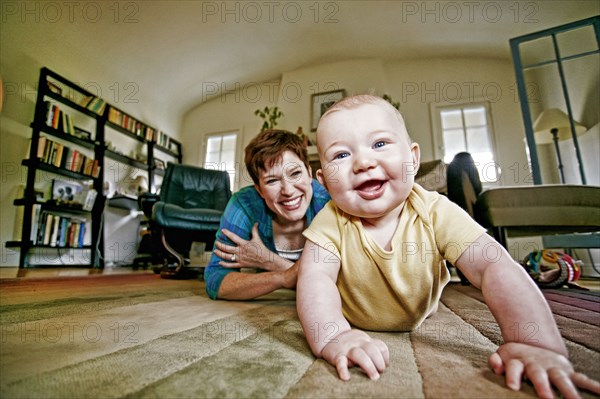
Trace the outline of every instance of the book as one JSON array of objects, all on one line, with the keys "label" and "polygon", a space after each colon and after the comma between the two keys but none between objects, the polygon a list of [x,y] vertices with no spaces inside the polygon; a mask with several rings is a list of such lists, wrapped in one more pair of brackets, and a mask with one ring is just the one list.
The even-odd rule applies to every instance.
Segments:
[{"label": "book", "polygon": [[65,146],[62,144],[57,144],[56,149],[56,154],[53,161],[53,165],[57,167],[60,167],[62,163],[62,160],[64,148]]},{"label": "book", "polygon": [[77,246],[81,248],[84,244],[84,240],[86,228],[86,224],[85,221],[81,221],[79,225],[80,227],[78,240],[78,244]]},{"label": "book", "polygon": [[41,204],[34,204],[32,208],[32,224],[30,236],[30,240],[35,244],[37,243],[38,230],[40,223]]},{"label": "book", "polygon": [[103,115],[107,104],[102,98],[95,96],[91,97],[87,97],[85,103],[84,107],[99,115]]},{"label": "book", "polygon": [[42,158],[44,155],[45,148],[48,140],[47,139],[45,136],[40,136],[38,143],[37,154],[37,158]]},{"label": "book", "polygon": [[47,101],[44,101],[44,105],[46,110],[46,119],[45,123],[49,126],[52,126],[53,116],[53,104],[49,101],[45,100]]},{"label": "book", "polygon": [[59,232],[58,246],[63,247],[67,246],[66,245],[66,241],[68,228],[70,223],[68,218],[64,217],[61,219],[60,234]]},{"label": "book", "polygon": [[38,227],[37,228],[37,234],[34,241],[32,242],[35,244],[42,244],[43,242],[43,236],[45,229],[46,213],[45,211],[41,211],[38,219],[37,220]]},{"label": "book", "polygon": [[44,229],[42,242],[40,242],[44,245],[49,245],[51,236],[52,229],[53,215],[49,213],[47,213],[45,217],[46,217]]},{"label": "book", "polygon": [[73,120],[71,115],[67,114],[66,113],[67,125],[67,129],[65,129],[65,132],[71,135],[75,136],[75,128]]},{"label": "book", "polygon": [[55,215],[53,216],[52,227],[52,231],[49,245],[53,247],[57,246],[57,242],[60,223],[60,221],[61,217],[59,215]]},{"label": "book", "polygon": [[68,234],[67,239],[66,246],[71,247],[73,246],[74,233],[75,225],[74,223],[71,223],[68,230]]},{"label": "book", "polygon": [[68,239],[67,244],[65,244],[69,247],[73,247],[75,246],[74,242],[76,241],[76,235],[77,219],[73,218],[71,218],[69,222]]},{"label": "book", "polygon": [[84,165],[83,174],[91,176],[92,175],[93,163],[93,159],[86,157],[85,160]]},{"label": "book", "polygon": [[97,159],[96,158],[93,162],[92,173],[91,172],[92,177],[96,178],[99,177],[100,170],[101,168]]},{"label": "book", "polygon": [[52,110],[52,120],[51,127],[58,130],[60,118],[60,110],[57,105],[53,105]]}]

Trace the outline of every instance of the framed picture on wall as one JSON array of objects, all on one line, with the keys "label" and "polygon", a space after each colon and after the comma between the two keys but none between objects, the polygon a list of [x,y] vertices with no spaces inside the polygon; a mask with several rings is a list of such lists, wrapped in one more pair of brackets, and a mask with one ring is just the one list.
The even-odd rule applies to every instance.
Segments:
[{"label": "framed picture on wall", "polygon": [[317,128],[318,123],[322,115],[326,112],[329,107],[346,96],[346,93],[344,89],[340,89],[342,90],[337,90],[314,94],[311,97],[311,132],[315,132]]}]

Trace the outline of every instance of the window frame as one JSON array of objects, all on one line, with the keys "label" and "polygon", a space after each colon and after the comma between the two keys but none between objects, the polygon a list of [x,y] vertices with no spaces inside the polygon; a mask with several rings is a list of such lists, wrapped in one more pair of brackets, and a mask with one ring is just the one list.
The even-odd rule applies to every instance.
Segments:
[{"label": "window frame", "polygon": [[[208,142],[210,138],[216,137],[220,137],[221,139],[226,136],[232,135],[236,136],[234,159],[234,175],[231,177],[231,170],[225,169],[230,175],[230,189],[234,192],[238,190],[239,183],[242,171],[240,169],[238,159],[238,154],[240,153],[242,136],[240,129],[233,129],[217,132],[213,132],[205,134],[202,141],[200,155],[199,165],[204,168],[207,156]],[[222,139],[221,142],[221,147],[219,151],[220,158],[222,154]],[[223,170],[220,163],[218,170]]]},{"label": "window frame", "polygon": [[[482,187],[493,187],[501,185],[501,170],[499,166],[499,158],[497,150],[493,111],[492,103],[482,98],[476,98],[470,101],[466,100],[453,102],[442,102],[430,103],[430,114],[432,126],[432,138],[434,150],[434,155],[435,159],[445,160],[444,131],[441,120],[441,112],[445,110],[463,110],[467,108],[483,107],[485,109],[488,140],[493,157],[494,162],[497,167],[497,176],[495,181],[484,181],[482,178]],[[468,149],[468,142],[466,142]]]}]

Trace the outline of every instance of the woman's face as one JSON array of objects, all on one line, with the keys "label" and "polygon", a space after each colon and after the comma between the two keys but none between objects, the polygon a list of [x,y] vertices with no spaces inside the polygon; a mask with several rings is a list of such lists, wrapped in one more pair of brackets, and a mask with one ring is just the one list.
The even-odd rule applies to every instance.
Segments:
[{"label": "woman's face", "polygon": [[312,182],[312,175],[297,155],[290,151],[285,151],[279,159],[271,163],[265,165],[265,170],[260,173],[258,185],[254,186],[265,201],[268,208],[275,213],[278,222],[294,222],[304,219],[307,210],[312,198],[313,193],[311,184]]}]

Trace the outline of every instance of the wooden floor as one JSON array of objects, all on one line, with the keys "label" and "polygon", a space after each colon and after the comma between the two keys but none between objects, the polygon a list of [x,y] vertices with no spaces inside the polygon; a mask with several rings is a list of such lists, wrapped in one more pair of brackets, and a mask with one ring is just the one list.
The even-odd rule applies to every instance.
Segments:
[{"label": "wooden floor", "polygon": [[154,273],[151,269],[144,270],[142,269],[135,270],[131,267],[114,267],[101,269],[97,269],[82,267],[59,267],[30,268],[26,268],[21,270],[17,267],[0,267],[0,279],[31,278],[42,278],[78,276],[95,275],[128,274],[143,274]]},{"label": "wooden floor", "polygon": [[[12,279],[19,278],[32,279],[58,277],[75,277],[101,275],[126,274],[153,274],[152,268],[134,270],[129,266],[120,266],[116,267],[107,267],[103,269],[97,269],[73,267],[47,268],[49,267],[39,268],[28,268],[21,270],[17,267],[0,267],[0,279]],[[592,291],[600,291],[600,278],[590,277],[583,277],[578,282],[579,285]],[[458,277],[453,274],[451,281],[459,281]]]}]

